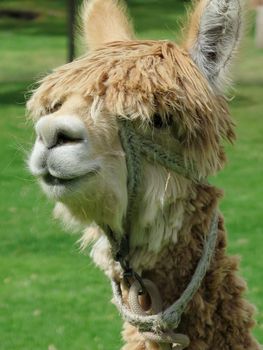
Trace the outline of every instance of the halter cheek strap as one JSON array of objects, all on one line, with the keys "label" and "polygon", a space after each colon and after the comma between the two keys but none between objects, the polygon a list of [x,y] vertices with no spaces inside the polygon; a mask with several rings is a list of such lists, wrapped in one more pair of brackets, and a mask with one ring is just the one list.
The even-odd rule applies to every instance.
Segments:
[{"label": "halter cheek strap", "polygon": [[[105,232],[110,242],[114,259],[119,262],[123,270],[123,278],[128,281],[132,277],[143,292],[147,291],[144,281],[131,267],[129,263],[129,253],[130,249],[129,242],[131,223],[136,207],[136,200],[138,197],[139,186],[141,181],[141,160],[143,155],[148,160],[152,162],[157,163],[197,183],[203,182],[205,180],[198,177],[196,169],[192,168],[190,169],[186,168],[182,158],[179,154],[172,154],[165,150],[159,145],[151,142],[137,133],[129,120],[120,119],[120,137],[123,149],[125,153],[128,178],[127,186],[128,194],[128,206],[125,219],[124,228],[124,234],[120,240],[116,239],[117,235],[107,226]],[[146,315],[132,311],[123,301],[120,283],[112,279],[112,287],[116,305],[122,316],[129,323],[139,328],[140,331],[147,334],[151,333],[154,339],[159,339],[158,343],[166,342],[173,343],[172,339],[184,339],[184,343],[179,345],[178,349],[184,349],[188,344],[185,336],[172,333],[173,337],[170,336],[172,330],[176,329],[180,323],[181,317],[187,306],[199,288],[203,280],[210,265],[216,245],[218,228],[218,214],[216,210],[212,217],[209,231],[204,244],[202,255],[191,280],[189,284],[178,300],[173,303],[170,307],[163,311],[159,311],[153,315]]]},{"label": "halter cheek strap", "polygon": [[117,262],[118,260],[123,267],[129,265],[127,257],[129,253],[129,242],[131,223],[133,219],[136,208],[142,173],[141,165],[143,156],[150,162],[159,164],[194,182],[199,183],[203,182],[205,180],[199,176],[197,170],[192,166],[191,168],[187,168],[181,155],[177,153],[172,154],[161,146],[147,139],[136,132],[130,120],[124,119],[119,120],[119,133],[122,146],[125,153],[128,178],[127,184],[128,200],[128,205],[124,225],[124,234],[121,240],[118,243],[115,238],[116,236],[109,227],[106,228],[106,232],[109,237],[115,259]]}]

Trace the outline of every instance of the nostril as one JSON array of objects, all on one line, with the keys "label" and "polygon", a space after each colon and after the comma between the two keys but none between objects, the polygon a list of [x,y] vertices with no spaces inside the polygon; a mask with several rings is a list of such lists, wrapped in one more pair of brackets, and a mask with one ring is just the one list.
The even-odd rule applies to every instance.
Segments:
[{"label": "nostril", "polygon": [[83,139],[78,137],[70,136],[65,133],[60,131],[59,133],[58,131],[56,145],[57,146],[72,143],[78,143],[83,141]]},{"label": "nostril", "polygon": [[49,149],[59,146],[68,144],[85,142],[88,138],[88,137],[85,125],[81,120],[75,117],[64,115],[55,117],[51,115],[42,117],[37,123],[35,128],[38,138],[41,144],[42,143]]}]

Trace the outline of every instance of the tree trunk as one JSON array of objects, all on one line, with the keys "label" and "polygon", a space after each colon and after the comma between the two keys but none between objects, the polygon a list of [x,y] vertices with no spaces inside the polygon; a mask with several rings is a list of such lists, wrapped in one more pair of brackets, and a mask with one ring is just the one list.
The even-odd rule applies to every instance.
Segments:
[{"label": "tree trunk", "polygon": [[75,17],[76,1],[74,0],[68,0],[68,62],[74,61],[73,60],[75,56],[75,42],[74,38],[75,30]]},{"label": "tree trunk", "polygon": [[260,5],[256,7],[256,46],[259,48],[263,48],[263,5]]}]

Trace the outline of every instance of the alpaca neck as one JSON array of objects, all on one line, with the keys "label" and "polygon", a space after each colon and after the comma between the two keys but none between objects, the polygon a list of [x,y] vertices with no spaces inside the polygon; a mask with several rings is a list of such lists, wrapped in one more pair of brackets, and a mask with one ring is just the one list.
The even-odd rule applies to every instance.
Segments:
[{"label": "alpaca neck", "polygon": [[190,181],[171,173],[161,166],[153,166],[147,163],[144,167],[144,175],[145,183],[142,183],[142,194],[139,200],[136,216],[133,221],[132,230],[130,237],[131,257],[131,263],[134,269],[139,272],[143,269],[149,269],[153,268],[160,253],[165,247],[172,244],[176,244],[179,232],[184,230],[183,226],[185,221],[185,215],[192,210],[189,202],[194,193],[190,190],[191,186]]}]

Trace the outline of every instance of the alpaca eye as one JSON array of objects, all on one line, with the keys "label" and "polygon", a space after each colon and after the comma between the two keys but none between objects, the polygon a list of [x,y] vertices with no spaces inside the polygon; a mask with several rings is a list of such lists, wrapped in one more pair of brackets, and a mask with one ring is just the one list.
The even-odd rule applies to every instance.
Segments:
[{"label": "alpaca eye", "polygon": [[165,123],[161,116],[159,114],[155,114],[153,117],[153,124],[154,128],[160,129],[164,127],[165,125]]},{"label": "alpaca eye", "polygon": [[163,118],[158,114],[155,114],[153,117],[153,124],[154,128],[159,129],[165,128],[170,126],[172,123],[172,117],[170,116]]}]

